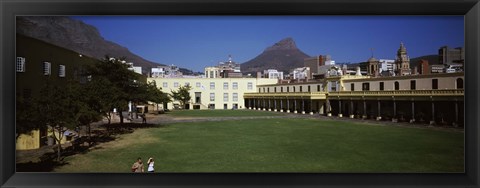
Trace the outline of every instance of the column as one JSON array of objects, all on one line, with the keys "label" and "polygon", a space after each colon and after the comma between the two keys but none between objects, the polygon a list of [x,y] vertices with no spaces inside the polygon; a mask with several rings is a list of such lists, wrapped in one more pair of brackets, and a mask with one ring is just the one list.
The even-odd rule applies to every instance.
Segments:
[{"label": "column", "polygon": [[268,111],[271,111],[271,99],[268,99]]},{"label": "column", "polygon": [[283,99],[281,99],[280,102],[280,112],[283,112]]},{"label": "column", "polygon": [[350,118],[354,118],[355,111],[354,113],[353,109],[354,111],[353,106],[353,100],[350,100]]},{"label": "column", "polygon": [[263,100],[263,104],[262,108],[265,112],[266,108],[266,102],[264,97]]},{"label": "column", "polygon": [[458,110],[459,112],[458,107],[458,101],[455,101],[455,120],[458,124],[459,119],[459,115]]},{"label": "column", "polygon": [[342,111],[341,100],[339,99],[338,103],[339,101],[339,108],[338,117],[343,117]]},{"label": "column", "polygon": [[397,122],[396,113],[396,102],[394,98],[393,103],[393,113],[392,122]]},{"label": "column", "polygon": [[376,120],[378,121],[381,120],[381,103],[379,99],[377,101],[377,111],[378,111]]},{"label": "column", "polygon": [[305,109],[304,100],[302,97],[302,114],[305,114]]},{"label": "column", "polygon": [[290,113],[289,102],[288,97],[287,100],[287,113]]},{"label": "column", "polygon": [[297,101],[298,100],[294,99],[294,113],[297,113],[297,106],[296,105]]},{"label": "column", "polygon": [[410,123],[414,123],[415,121],[415,109],[414,100],[412,100],[411,104],[412,112],[412,116],[410,122]]},{"label": "column", "polygon": [[274,99],[274,110],[276,113],[277,109],[277,102],[275,101],[278,101]]},{"label": "column", "polygon": [[310,115],[313,115],[313,109],[312,111],[313,107],[313,100],[310,99],[309,107],[309,111]]},{"label": "column", "polygon": [[326,102],[326,104],[327,116],[331,116],[330,101],[327,97]]},{"label": "column", "polygon": [[361,118],[366,119],[367,117],[366,106],[366,102],[364,98],[363,101],[363,106],[364,108],[363,113],[363,117]]},{"label": "column", "polygon": [[320,102],[320,99],[317,103],[317,107],[318,107],[319,114],[324,114],[324,102]]},{"label": "column", "polygon": [[435,124],[435,105],[433,99],[432,102],[432,114],[430,124],[431,125]]}]

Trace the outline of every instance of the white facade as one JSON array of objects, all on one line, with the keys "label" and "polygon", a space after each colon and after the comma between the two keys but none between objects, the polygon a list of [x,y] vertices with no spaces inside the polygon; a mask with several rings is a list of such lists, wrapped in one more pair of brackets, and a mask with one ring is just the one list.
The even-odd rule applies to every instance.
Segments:
[{"label": "white facade", "polygon": [[309,74],[310,76],[310,68],[308,67],[302,67],[300,68],[296,68],[292,71],[291,75],[292,74],[293,79],[310,79]]},{"label": "white facade", "polygon": [[220,77],[220,69],[217,67],[206,67],[205,70],[205,77],[208,78],[216,78]]},{"label": "white facade", "polygon": [[[180,86],[189,85],[193,88],[190,91],[191,99],[189,103],[189,109],[199,108],[200,109],[230,109],[234,108],[239,109],[245,108],[243,94],[249,92],[257,92],[257,87],[261,85],[277,84],[278,80],[274,79],[260,78],[147,78],[147,82],[155,81],[158,87],[163,89],[162,91],[171,94],[171,91],[176,91]],[[177,100],[166,105],[168,109],[172,109],[180,104]]]},{"label": "white facade", "polygon": [[283,79],[283,72],[279,72],[278,70],[274,69],[267,69],[269,70],[264,70],[264,76],[265,78],[274,79]]},{"label": "white facade", "polygon": [[394,71],[395,69],[395,60],[385,59],[380,59],[379,62],[380,64],[379,69],[380,67],[380,72],[382,72],[387,71],[385,72]]},{"label": "white facade", "polygon": [[178,67],[172,64],[173,65],[163,66],[158,66],[155,68],[151,68],[151,76],[149,76],[155,78],[160,77],[180,77],[184,75],[180,72]]}]

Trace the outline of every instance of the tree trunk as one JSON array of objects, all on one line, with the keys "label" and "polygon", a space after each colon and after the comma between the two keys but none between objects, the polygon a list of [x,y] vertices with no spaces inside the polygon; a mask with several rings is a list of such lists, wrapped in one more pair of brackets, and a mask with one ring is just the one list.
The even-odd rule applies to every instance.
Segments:
[{"label": "tree trunk", "polygon": [[123,124],[123,114],[122,110],[119,109],[120,125],[121,124]]},{"label": "tree trunk", "polygon": [[[55,139],[57,142],[58,147],[57,152],[57,161],[60,161],[61,157],[61,141],[63,137],[64,132],[62,131],[62,127],[58,128],[58,130],[57,128],[53,128],[54,132],[53,130],[53,135]],[[55,129],[57,129],[56,131],[58,132],[58,138],[55,133]]]},{"label": "tree trunk", "polygon": [[108,124],[111,124],[111,116],[112,116],[110,111],[109,113],[108,111],[107,116]]}]

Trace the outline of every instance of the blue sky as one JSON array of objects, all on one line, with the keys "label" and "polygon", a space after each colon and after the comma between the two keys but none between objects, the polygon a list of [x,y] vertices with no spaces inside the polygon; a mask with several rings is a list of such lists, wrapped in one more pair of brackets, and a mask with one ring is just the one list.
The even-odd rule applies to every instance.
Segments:
[{"label": "blue sky", "polygon": [[458,16],[75,16],[74,18],[96,27],[104,38],[124,46],[134,53],[150,61],[165,64],[173,64],[196,71],[203,71],[203,67],[216,65],[220,61],[226,61],[231,54],[235,62],[242,63],[254,58],[266,48],[287,37],[291,37],[295,40],[297,47],[310,56],[328,54],[338,63],[350,62],[354,63],[364,61],[371,57],[371,47],[376,58],[381,59],[394,59],[401,41],[406,45],[408,55],[412,58],[424,55],[437,54],[439,47],[446,45],[450,47],[464,47],[464,16]]}]

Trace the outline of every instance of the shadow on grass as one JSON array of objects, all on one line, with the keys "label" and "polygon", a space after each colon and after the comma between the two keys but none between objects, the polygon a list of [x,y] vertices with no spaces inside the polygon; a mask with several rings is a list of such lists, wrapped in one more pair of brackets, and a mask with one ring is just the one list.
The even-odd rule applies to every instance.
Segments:
[{"label": "shadow on grass", "polygon": [[[57,147],[53,147],[54,149],[45,153],[40,157],[39,162],[35,162],[19,163],[16,164],[16,172],[51,172],[56,168],[68,164],[64,159],[65,157],[72,156],[78,154],[83,154],[87,153],[93,149],[99,149],[102,147],[94,147],[99,144],[116,140],[116,135],[126,134],[133,133],[135,129],[147,128],[160,127],[165,127],[166,125],[147,124],[135,123],[126,123],[122,124],[117,123],[113,124],[108,124],[102,125],[97,129],[91,131],[91,137],[85,136],[79,137],[68,146],[62,146],[62,152],[61,157],[59,162],[57,159]],[[42,148],[38,149],[41,150]]]}]

